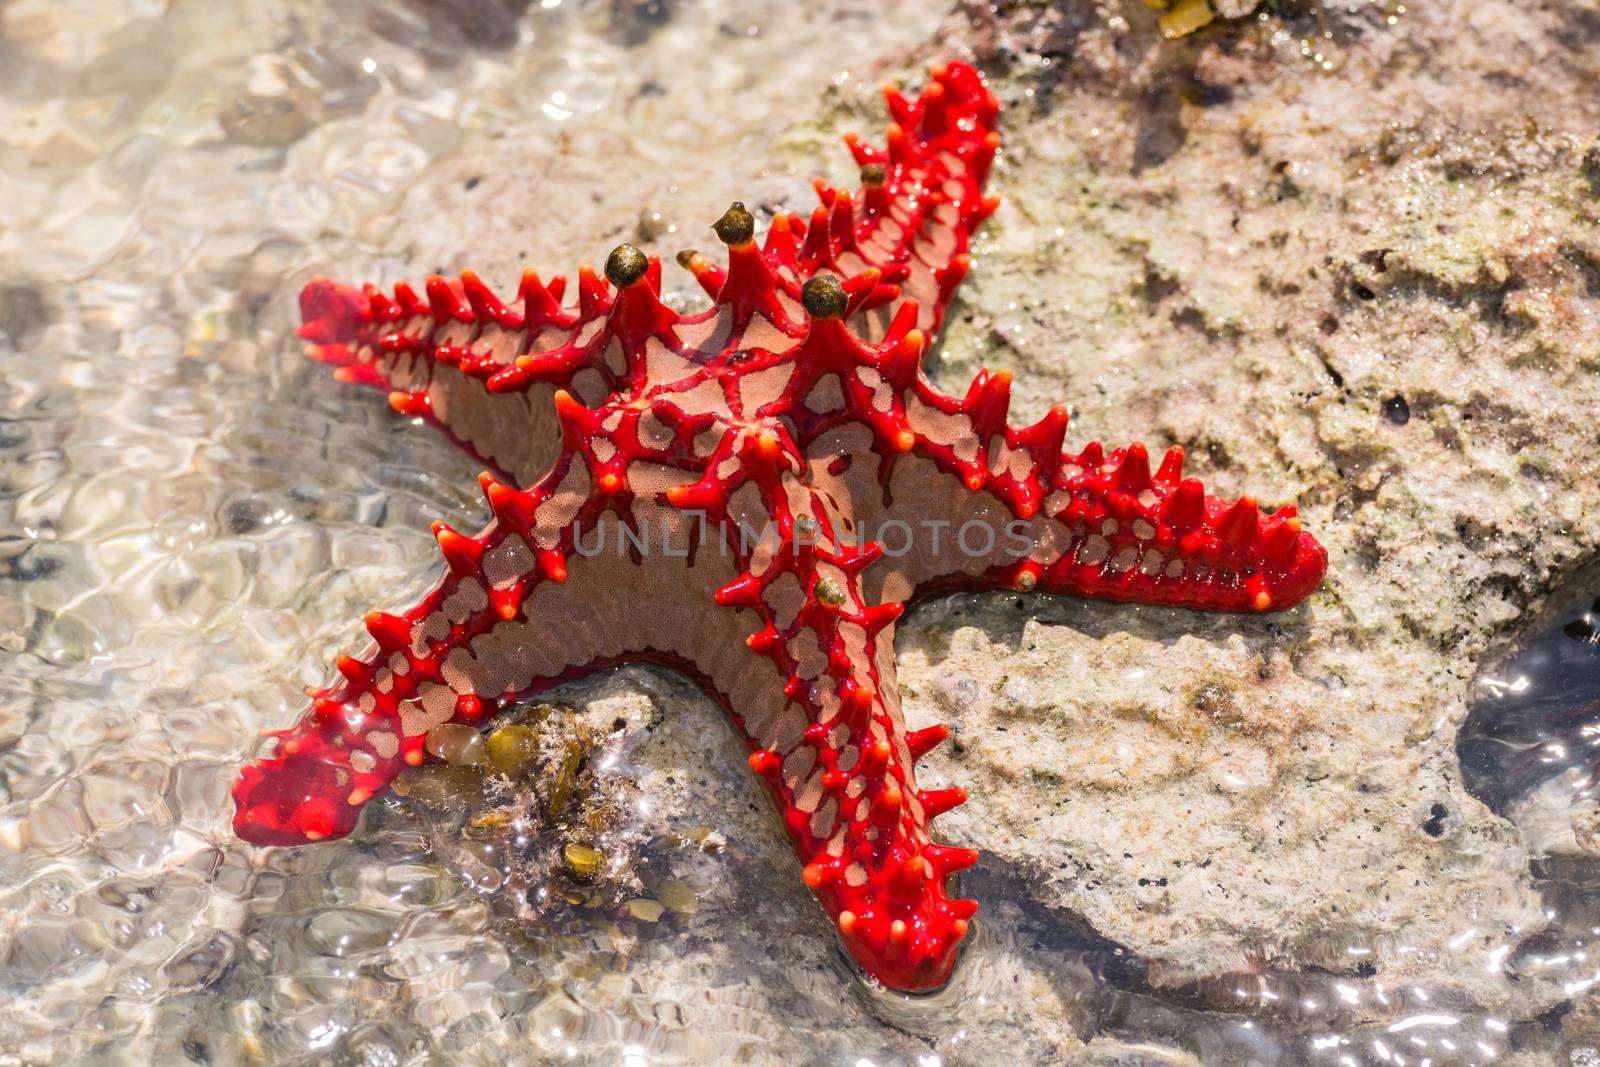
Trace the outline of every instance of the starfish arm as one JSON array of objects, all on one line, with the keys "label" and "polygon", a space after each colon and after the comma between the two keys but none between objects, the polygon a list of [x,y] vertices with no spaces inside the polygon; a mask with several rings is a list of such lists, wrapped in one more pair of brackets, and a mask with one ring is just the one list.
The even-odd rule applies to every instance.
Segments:
[{"label": "starfish arm", "polygon": [[[1327,567],[1326,551],[1302,525],[1292,504],[1265,515],[1252,495],[1229,501],[1207,493],[1200,479],[1183,477],[1184,449],[1171,447],[1155,471],[1142,442],[1107,452],[1095,441],[1076,454],[1061,450],[1069,416],[1058,406],[1033,425],[1016,429],[1007,423],[1011,375],[980,372],[963,398],[946,395],[919,376],[907,394],[908,421],[917,439],[912,451],[961,484],[941,496],[951,505],[945,517],[957,531],[973,520],[996,525],[996,540],[1006,542],[981,573],[969,564],[984,553],[967,553],[964,585],[993,586],[1213,610],[1258,612],[1291,607],[1315,591]],[[914,575],[916,585],[938,581],[940,574]]]},{"label": "starfish arm", "polygon": [[795,287],[825,271],[848,277],[875,270],[878,286],[872,297],[849,309],[866,320],[854,324],[867,339],[879,339],[904,302],[917,303],[916,327],[930,336],[938,331],[954,291],[970,268],[969,244],[972,234],[998,207],[999,199],[983,193],[1001,139],[997,127],[1000,105],[974,68],[961,62],[932,67],[928,81],[915,101],[889,86],[883,91],[892,117],[883,149],[868,145],[852,134],[844,138],[862,172],[858,189],[832,188],[820,179],[813,183],[820,202],[806,227],[791,216],[786,227],[773,226],[768,251]]},{"label": "starfish arm", "polygon": [[[823,452],[873,452],[874,462],[852,465],[852,493],[858,501],[878,501],[862,513],[869,528],[898,530],[898,550],[873,570],[874,586],[901,597],[953,588],[1002,587],[1213,610],[1257,612],[1291,607],[1317,589],[1327,565],[1326,551],[1302,525],[1292,504],[1265,515],[1251,495],[1231,502],[1206,493],[1200,480],[1182,476],[1183,449],[1172,448],[1154,472],[1142,443],[1106,452],[1095,442],[1073,455],[1062,448],[1069,417],[1058,407],[1030,427],[1009,426],[1010,374],[980,372],[963,398],[946,394],[917,370],[921,342],[915,331],[897,336],[892,331],[887,344],[876,347],[845,339],[840,347],[853,349],[823,361],[844,383],[829,386],[839,409],[823,419],[802,419],[803,440],[824,442]],[[873,426],[871,434],[840,438],[843,427]],[[816,376],[796,380],[803,390]]]},{"label": "starfish arm", "polygon": [[[602,396],[617,383],[598,337],[607,322],[614,296],[605,283],[587,267],[580,269],[577,306],[562,307],[566,281],[557,275],[547,287],[532,270],[525,273],[516,300],[507,305],[470,271],[455,280],[429,277],[424,300],[404,282],[387,295],[369,284],[359,291],[323,278],[314,279],[301,293],[299,336],[308,341],[307,356],[335,367],[334,378],[383,390],[398,413],[420,418],[443,431],[455,443],[519,484],[527,484],[552,462],[558,441],[550,403],[556,389],[582,389]],[[508,392],[491,387],[508,374],[516,375],[519,388]]]},{"label": "starfish arm", "polygon": [[840,475],[857,507],[856,519],[891,549],[868,576],[870,595],[903,599],[948,588],[1006,587],[1215,610],[1260,611],[1286,608],[1314,591],[1326,570],[1326,551],[1302,526],[1292,505],[1263,516],[1253,496],[1229,502],[1207,494],[1198,479],[1182,477],[1183,449],[1172,449],[1154,473],[1142,443],[1107,453],[1095,442],[1074,455],[1063,450],[1068,414],[1058,407],[1030,427],[1009,426],[1010,374],[981,372],[961,398],[941,391],[919,369],[925,347],[914,303],[903,305],[881,343],[866,342],[846,326],[841,288],[819,277],[806,285],[810,330],[784,358],[795,368],[780,394],[759,411],[783,418],[810,460]]},{"label": "starfish arm", "polygon": [[[918,327],[927,333],[938,330],[953,292],[970,267],[969,245],[972,234],[997,208],[999,200],[983,193],[1000,141],[997,124],[1000,105],[974,68],[961,62],[932,67],[929,81],[917,99],[909,100],[892,87],[884,90],[892,117],[883,148],[870,146],[851,133],[844,138],[861,170],[861,184],[854,189],[835,188],[818,178],[813,184],[819,200],[808,221],[793,213],[777,213],[760,252],[792,317],[804,282],[825,272],[854,279],[848,315],[866,338],[878,338],[906,301],[918,302]],[[693,251],[681,253],[678,261],[692,272],[709,297],[726,303],[730,276],[739,270],[740,253],[753,255],[749,214],[739,205],[717,225],[718,236],[733,247],[727,271]]]},{"label": "starfish arm", "polygon": [[868,973],[894,988],[923,990],[946,980],[977,904],[947,897],[946,876],[971,866],[978,854],[932,841],[929,820],[965,800],[963,790],[918,790],[913,764],[946,734],[943,727],[908,734],[901,712],[894,662],[894,625],[903,605],[866,600],[862,574],[882,553],[874,542],[859,543],[843,485],[824,470],[809,469],[789,441],[779,447],[776,434],[744,460],[746,480],[739,490],[716,474],[668,493],[669,501],[702,509],[726,535],[761,530],[736,577],[715,592],[717,604],[755,617],[759,626],[745,641],[754,654],[771,662],[782,681],[781,700],[760,702],[741,692],[729,707],[751,750],[750,765],[768,784],[803,868],[802,876],[832,918],[847,950]]},{"label": "starfish arm", "polygon": [[[434,528],[447,567],[441,581],[418,604],[398,615],[372,611],[365,620],[374,645],[364,656],[340,656],[336,664],[341,680],[331,688],[314,693],[311,707],[293,727],[267,735],[275,739],[274,751],[242,769],[233,787],[236,834],[258,844],[293,844],[344,836],[354,828],[365,805],[388,787],[405,766],[422,764],[427,731],[444,722],[482,722],[508,693],[530,692],[561,680],[574,664],[513,656],[509,629],[529,625],[526,603],[533,592],[565,582],[567,538],[559,526],[576,512],[589,491],[589,473],[580,458],[525,492],[485,475],[481,479],[495,520],[476,536],[460,534],[441,523]],[[559,605],[564,616],[551,615],[543,623],[562,626],[569,635],[595,633],[611,623],[580,603]]]},{"label": "starfish arm", "polygon": [[1302,524],[1292,503],[1263,514],[1254,495],[1230,501],[1207,493],[1200,479],[1182,477],[1183,449],[1174,445],[1153,473],[1144,444],[1137,443],[1106,453],[1094,442],[1076,456],[1065,456],[1057,477],[1039,488],[1047,491],[1041,513],[1062,532],[1054,542],[1062,549],[989,576],[1014,587],[1108,599],[1224,611],[1261,612],[1291,608],[1317,589],[1327,569],[1327,551]]},{"label": "starfish arm", "polygon": [[[549,406],[555,454],[547,473],[525,491],[486,473],[481,479],[494,521],[475,537],[435,527],[448,568],[439,586],[403,615],[372,614],[367,622],[378,648],[364,657],[340,658],[341,684],[316,696],[308,713],[291,729],[276,734],[275,751],[243,771],[234,786],[236,831],[247,840],[280,845],[343,835],[352,830],[365,803],[386,788],[406,763],[420,763],[426,731],[452,717],[471,722],[491,712],[507,699],[648,646],[629,637],[638,618],[631,595],[641,582],[623,572],[562,588],[574,553],[583,554],[583,524],[619,548],[624,542],[623,505],[647,509],[624,526],[648,533],[651,501],[679,476],[670,463],[705,459],[695,451],[694,434],[662,421],[650,404],[633,405],[625,392],[604,417],[564,390],[553,390]],[[662,331],[702,338],[712,355],[741,338],[723,327],[727,306],[681,324],[660,302],[653,267],[636,254],[614,255],[608,267],[620,291],[603,294],[606,313],[586,341],[641,384],[652,359],[657,373],[671,353],[661,342]],[[793,343],[764,319],[746,329],[776,343]],[[680,422],[692,392],[676,392],[663,413]],[[691,625],[672,631],[714,645],[722,642]],[[697,364],[678,356],[675,368],[698,382]],[[539,608],[531,608],[526,598],[538,591]],[[700,383],[716,392],[716,380]]]},{"label": "starfish arm", "polygon": [[[556,446],[549,400],[562,388],[593,404],[619,385],[628,367],[618,356],[612,311],[617,289],[626,288],[642,272],[658,295],[661,287],[659,263],[629,249],[627,258],[607,262],[604,280],[588,267],[580,268],[575,305],[563,306],[565,280],[558,274],[547,286],[534,271],[525,272],[516,299],[507,304],[469,270],[456,279],[428,277],[422,295],[403,282],[387,294],[370,284],[359,290],[317,277],[300,294],[300,335],[311,358],[334,366],[336,379],[383,390],[398,413],[424,419],[479,459],[523,485],[548,466]],[[754,219],[737,203],[715,228],[730,248],[728,269],[716,267],[695,252],[679,256],[719,306],[733,306],[744,323],[755,310],[774,321],[798,319],[802,283],[824,272],[851,278],[851,314],[866,334],[882,333],[905,301],[917,300],[922,330],[937,330],[953,291],[970,266],[969,237],[999,203],[982,192],[1000,139],[995,127],[1000,106],[972,67],[957,62],[936,68],[917,100],[884,90],[893,117],[883,149],[845,138],[864,173],[856,191],[816,184],[819,200],[809,225],[793,214],[778,214],[761,249],[752,240]],[[627,325],[661,335],[677,317],[660,307],[654,320]]]}]

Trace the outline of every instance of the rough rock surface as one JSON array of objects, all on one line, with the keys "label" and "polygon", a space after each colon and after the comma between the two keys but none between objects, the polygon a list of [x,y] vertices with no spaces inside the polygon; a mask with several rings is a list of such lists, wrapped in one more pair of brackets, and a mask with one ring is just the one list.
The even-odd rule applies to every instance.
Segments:
[{"label": "rough rock surface", "polygon": [[1590,10],[1475,4],[1356,8],[1218,27],[1173,44],[1065,7],[1021,7],[974,20],[977,56],[1015,73],[1036,55],[1050,61],[1035,77],[1011,77],[1001,212],[944,352],[953,376],[980,361],[1016,367],[1023,395],[1071,397],[1080,435],[1184,444],[1207,479],[1298,505],[1334,560],[1325,589],[1300,610],[1268,620],[1228,620],[1083,605],[966,604],[907,634],[901,668],[913,709],[951,718],[959,748],[943,770],[976,798],[944,823],[954,837],[1039,878],[1041,897],[1150,960],[1153,984],[1187,987],[1200,975],[1317,967],[1352,980],[1339,1010],[1350,1022],[1399,1019],[1422,1008],[1393,987],[1421,985],[1433,1001],[1526,1021],[1565,999],[1566,972],[1542,977],[1503,962],[1545,922],[1520,835],[1459,789],[1453,740],[1478,662],[1594,555],[1600,532],[1595,406],[1600,395],[1600,176],[1595,173],[1600,26]]},{"label": "rough rock surface", "polygon": [[[1501,928],[1479,928],[1488,945],[1538,919],[1516,836],[1455,787],[1453,737],[1477,660],[1596,549],[1595,404],[1600,386],[1600,234],[1586,141],[1600,118],[1589,84],[1597,65],[1566,43],[1600,29],[1582,15],[1477,5],[1389,17],[1376,5],[1327,15],[1326,70],[1300,46],[1312,20],[1269,19],[1159,46],[1138,31],[1073,24],[1063,9],[1026,9],[978,30],[978,55],[1001,63],[1036,50],[1054,60],[1038,78],[1018,80],[1000,189],[1008,198],[944,354],[953,374],[980,360],[1014,366],[1025,395],[1072,397],[1080,435],[1184,444],[1208,479],[1298,505],[1334,558],[1326,589],[1301,610],[1266,620],[1209,619],[1072,604],[1019,613],[988,601],[973,624],[934,626],[907,651],[928,669],[918,693],[932,713],[953,715],[962,748],[948,775],[977,783],[975,802],[951,820],[964,840],[1032,866],[1100,932],[1180,967],[1223,968],[1282,952],[1337,970],[1354,966],[1345,949],[1392,937],[1422,949],[1455,936],[1453,903],[1472,896]],[[1484,949],[1470,942],[1427,963],[1387,960],[1386,978],[1454,974],[1474,997],[1509,996],[1502,978],[1466,964]],[[1434,804],[1448,808],[1441,833],[1423,833]]]}]

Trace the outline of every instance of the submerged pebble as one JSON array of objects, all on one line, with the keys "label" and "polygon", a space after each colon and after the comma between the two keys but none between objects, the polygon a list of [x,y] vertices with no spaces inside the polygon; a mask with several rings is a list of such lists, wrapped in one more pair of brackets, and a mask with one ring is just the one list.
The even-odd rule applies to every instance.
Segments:
[{"label": "submerged pebble", "polygon": [[562,855],[568,869],[581,879],[590,879],[598,872],[605,859],[604,854],[588,845],[577,843],[568,843],[563,848]]},{"label": "submerged pebble", "polygon": [[661,903],[645,898],[635,898],[628,901],[625,906],[629,914],[634,918],[646,922],[653,923],[659,920],[666,910]]},{"label": "submerged pebble", "polygon": [[497,771],[509,777],[519,776],[523,770],[536,756],[538,749],[537,737],[531,728],[518,722],[491,730],[486,743],[487,758]]},{"label": "submerged pebble", "polygon": [[426,736],[425,749],[429,754],[453,766],[477,766],[487,762],[487,752],[483,736],[477,727],[464,724],[443,724],[432,728]]},{"label": "submerged pebble", "polygon": [[394,792],[429,806],[456,811],[464,811],[482,802],[484,795],[484,783],[482,775],[471,766],[430,765],[403,770],[392,787]]},{"label": "submerged pebble", "polygon": [[683,881],[675,879],[668,879],[657,883],[653,888],[654,895],[664,906],[676,913],[691,914],[698,910],[699,900],[693,888]]}]

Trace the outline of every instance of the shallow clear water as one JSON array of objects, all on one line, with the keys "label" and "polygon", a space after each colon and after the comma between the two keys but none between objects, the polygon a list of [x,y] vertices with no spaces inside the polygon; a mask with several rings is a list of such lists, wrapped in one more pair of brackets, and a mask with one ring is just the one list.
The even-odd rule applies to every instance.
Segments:
[{"label": "shallow clear water", "polygon": [[[1145,962],[1040,899],[1028,876],[988,860],[969,876],[987,917],[951,989],[917,1002],[872,992],[844,964],[803,893],[762,893],[795,880],[755,785],[727,796],[742,754],[710,704],[681,681],[635,670],[566,693],[602,734],[609,775],[639,782],[616,846],[643,874],[630,893],[664,906],[600,909],[518,924],[487,859],[445,818],[412,802],[383,806],[356,841],[268,853],[232,840],[227,784],[261,728],[288,723],[369,606],[408,603],[428,581],[431,519],[466,520],[480,509],[471,464],[364,395],[328,385],[292,342],[293,294],[315,272],[389,280],[421,264],[451,268],[466,248],[485,277],[510,280],[523,257],[553,272],[620,239],[695,233],[734,196],[783,198],[802,188],[820,154],[810,120],[825,92],[879,79],[877,64],[928,37],[941,12],[910,0],[790,4],[453,0],[449,3],[31,3],[0,8],[0,616],[0,1062],[162,1063],[851,1062],[991,1062],[998,1049],[1048,1062],[1040,1031],[1092,1036],[1198,1054],[1210,1062],[1387,1062],[1403,1040],[1438,1062],[1491,1062],[1520,1039],[1484,1009],[1430,1006],[1426,991],[1350,986],[1327,973],[1265,973],[1155,990]],[[1504,947],[1542,980],[1589,983],[1590,863],[1552,860],[1536,871],[1558,920],[1541,945]],[[1536,768],[1464,746],[1503,811],[1536,794],[1555,806],[1585,802],[1586,780],[1553,754]],[[1522,750],[1589,735],[1565,695],[1540,726],[1523,705],[1489,704],[1472,721]],[[1042,1028],[1013,991],[1023,958],[1062,1016]],[[1414,1004],[1410,1025],[1368,1024],[1360,1001],[1376,996]],[[538,173],[506,172],[508,140],[549,147]],[[394,240],[396,215],[435,212],[425,247]],[[709,771],[672,776],[687,750]],[[958,600],[929,610],[931,626],[962,610]]]}]

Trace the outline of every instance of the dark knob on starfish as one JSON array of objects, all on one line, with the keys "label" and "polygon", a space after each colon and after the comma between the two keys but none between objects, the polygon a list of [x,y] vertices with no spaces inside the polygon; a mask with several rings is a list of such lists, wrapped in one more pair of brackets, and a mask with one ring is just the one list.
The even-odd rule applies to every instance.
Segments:
[{"label": "dark knob on starfish", "polygon": [[813,319],[842,319],[847,306],[847,296],[838,279],[834,275],[822,274],[807,280],[801,289],[802,305]]},{"label": "dark knob on starfish", "polygon": [[606,262],[605,271],[606,276],[611,283],[620,288],[628,286],[644,276],[648,268],[648,258],[634,246],[625,243],[618,246],[611,252]]},{"label": "dark knob on starfish", "polygon": [[753,238],[755,221],[752,215],[741,202],[735,201],[718,221],[712,225],[720,241],[730,246],[742,245]]}]

